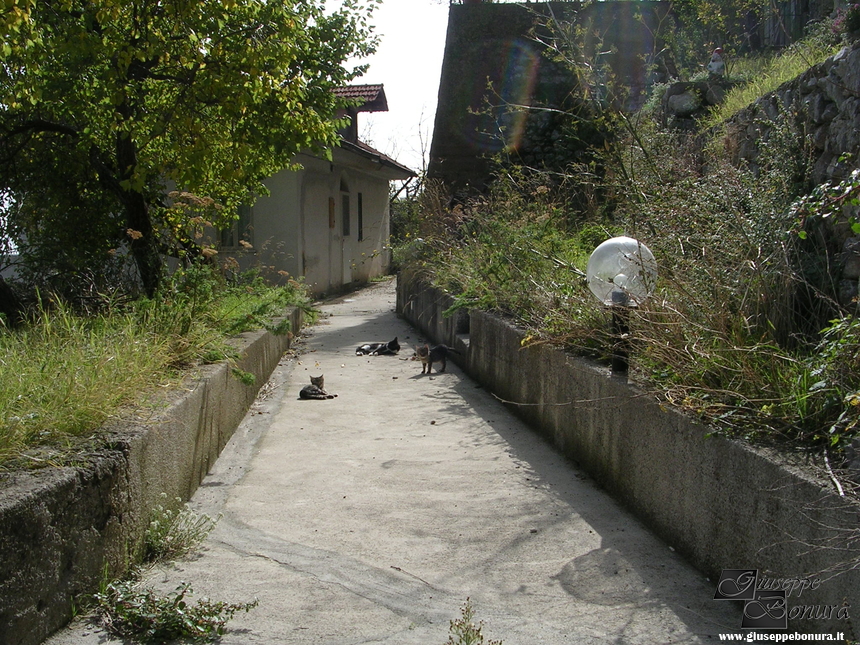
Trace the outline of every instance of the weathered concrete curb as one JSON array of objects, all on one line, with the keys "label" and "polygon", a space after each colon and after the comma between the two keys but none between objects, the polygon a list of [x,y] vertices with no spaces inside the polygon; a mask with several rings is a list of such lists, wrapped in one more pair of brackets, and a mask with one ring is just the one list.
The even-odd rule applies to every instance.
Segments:
[{"label": "weathered concrete curb", "polygon": [[[841,496],[810,468],[783,464],[775,454],[707,433],[707,429],[682,414],[662,408],[653,398],[610,376],[607,369],[548,346],[521,347],[524,332],[500,318],[480,311],[461,312],[446,318],[442,313],[454,303],[451,297],[416,280],[402,277],[398,281],[397,312],[430,337],[462,351],[456,362],[515,411],[649,525],[658,535],[716,582],[723,569],[756,569],[769,580],[807,578],[820,580],[816,589],[805,589],[799,598],[796,589],[788,599],[791,628],[857,636],[856,617],[860,611],[860,572],[856,569],[832,576],[860,555],[857,547],[860,506]],[[831,618],[811,622],[800,618],[803,613]]]},{"label": "weathered concrete curb", "polygon": [[[71,618],[75,596],[95,592],[105,573],[115,576],[127,568],[143,536],[153,508],[164,501],[162,497],[188,499],[200,483],[289,346],[292,336],[260,332],[243,334],[235,340],[240,357],[234,367],[255,375],[255,385],[243,385],[232,373],[233,366],[223,364],[206,366],[185,381],[182,391],[172,394],[150,417],[121,422],[110,428],[110,447],[94,455],[79,466],[20,473],[0,479],[0,642],[4,645],[27,645],[39,643]],[[304,313],[296,308],[289,313],[292,331],[301,329]]]}]

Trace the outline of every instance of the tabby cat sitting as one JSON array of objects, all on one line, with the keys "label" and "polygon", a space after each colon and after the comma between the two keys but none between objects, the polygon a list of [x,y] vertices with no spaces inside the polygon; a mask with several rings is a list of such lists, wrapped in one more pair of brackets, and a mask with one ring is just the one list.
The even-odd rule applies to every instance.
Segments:
[{"label": "tabby cat sitting", "polygon": [[331,399],[337,397],[337,394],[329,394],[324,388],[324,374],[317,377],[310,376],[311,384],[303,387],[299,393],[299,397],[306,400],[313,399]]}]

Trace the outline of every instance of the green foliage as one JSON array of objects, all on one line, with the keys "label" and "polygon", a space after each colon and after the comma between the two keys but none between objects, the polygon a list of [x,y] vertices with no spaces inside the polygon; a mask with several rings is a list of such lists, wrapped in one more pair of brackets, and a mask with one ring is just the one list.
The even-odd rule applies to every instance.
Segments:
[{"label": "green foliage", "polygon": [[860,235],[860,224],[856,217],[856,211],[860,204],[860,169],[855,169],[849,177],[837,183],[827,183],[817,186],[811,193],[800,198],[792,206],[792,213],[796,219],[794,229],[799,237],[804,240],[809,237],[810,229],[816,228],[819,223],[827,220],[834,221],[838,220],[847,223],[855,235]]},{"label": "green foliage", "polygon": [[811,384],[807,389],[809,398],[808,405],[816,433],[816,439],[826,439],[830,446],[842,447],[846,439],[856,436],[860,422],[860,339],[860,322],[854,317],[844,317],[833,321],[823,330],[821,342],[808,360],[807,367]]},{"label": "green foliage", "polygon": [[485,641],[482,631],[483,627],[483,622],[474,623],[475,613],[470,599],[467,598],[461,609],[461,618],[450,620],[449,633],[449,638],[444,645],[502,645],[502,640],[495,640]]},{"label": "green foliage", "polygon": [[[238,205],[266,192],[261,181],[287,166],[298,151],[337,143],[337,110],[345,106],[330,90],[360,75],[364,68],[346,68],[346,61],[372,53],[375,43],[368,21],[376,1],[347,0],[329,14],[320,2],[266,2],[262,0],[181,0],[176,2],[105,0],[94,2],[71,1],[56,3],[13,3],[0,22],[0,42],[4,62],[0,79],[0,149],[4,193],[14,196],[18,209],[7,212],[13,232],[28,233],[27,245],[39,247],[46,258],[63,241],[78,254],[90,248],[92,262],[123,243],[130,248],[148,296],[154,296],[162,276],[160,251],[181,246],[175,214],[163,206],[166,181],[220,205],[221,223],[236,216]],[[84,232],[90,244],[70,242],[67,231]]]},{"label": "green foliage", "polygon": [[239,611],[246,612],[257,606],[258,602],[232,604],[221,601],[213,601],[202,598],[193,603],[188,599],[194,592],[188,583],[180,584],[173,593],[161,595],[150,589],[139,589],[134,580],[123,580],[110,583],[103,591],[95,596],[107,630],[114,635],[145,643],[163,643],[177,639],[186,639],[196,642],[212,642],[226,632],[225,624]]},{"label": "green foliage", "polygon": [[[513,173],[500,177],[489,195],[452,210],[444,208],[445,199],[428,199],[422,214],[421,243],[406,245],[404,254],[410,270],[419,270],[455,297],[455,307],[489,308],[511,317],[527,330],[525,343],[553,343],[604,361],[612,345],[610,315],[587,290],[583,274],[589,253],[605,238],[624,233],[643,241],[657,256],[660,277],[655,295],[631,313],[632,372],[663,401],[688,410],[723,432],[752,439],[838,449],[858,433],[858,371],[851,369],[860,350],[860,337],[839,297],[839,288],[830,265],[841,247],[837,234],[850,226],[855,231],[860,176],[856,173],[841,183],[809,191],[810,149],[792,114],[767,124],[768,135],[761,140],[755,167],[735,166],[717,138],[703,149],[698,140],[683,133],[664,131],[644,113],[615,120],[616,130],[602,154],[603,173],[583,173],[573,166],[565,179]],[[599,207],[581,211],[555,187],[567,183],[591,190]]]},{"label": "green foliage", "polygon": [[183,557],[197,548],[205,539],[216,524],[219,518],[214,519],[205,514],[201,515],[182,505],[181,498],[175,498],[173,505],[167,506],[167,494],[162,494],[163,503],[158,505],[153,509],[150,522],[144,535],[143,561],[147,563],[164,562]]},{"label": "green foliage", "polygon": [[231,375],[243,384],[247,386],[253,386],[256,380],[254,373],[247,372],[235,367],[231,368]]},{"label": "green foliage", "polygon": [[45,297],[32,321],[14,330],[0,326],[0,366],[4,375],[0,382],[0,465],[16,464],[45,465],[64,459],[63,452],[88,440],[106,421],[130,406],[142,404],[157,386],[179,379],[181,369],[201,363],[225,360],[236,354],[226,339],[240,331],[275,324],[288,306],[310,307],[306,289],[294,282],[282,287],[268,287],[256,276],[241,278],[228,285],[211,266],[192,266],[173,275],[155,298],[116,303],[103,296],[99,314],[83,316],[72,311],[62,300]]},{"label": "green foliage", "polygon": [[750,54],[750,43],[757,40],[759,27],[769,18],[777,18],[776,28],[783,29],[787,26],[779,18],[777,6],[769,0],[723,0],[716,2],[709,0],[676,0],[671,3],[674,19],[668,20],[663,24],[658,36],[670,52],[669,56],[679,79],[688,80],[700,73],[713,50],[718,47],[722,48],[727,59],[727,73],[731,76],[733,63],[741,56]]},{"label": "green foliage", "polygon": [[[194,592],[189,584],[183,582],[171,593],[163,595],[149,588],[142,588],[139,581],[143,570],[138,564],[124,578],[110,582],[104,580],[98,593],[94,595],[95,606],[107,630],[115,636],[145,643],[163,643],[177,639],[189,640],[193,642],[212,642],[225,633],[225,624],[239,611],[248,611],[257,606],[258,602],[233,604],[202,598],[193,603],[188,599]],[[166,505],[167,495],[161,494],[164,502],[153,509],[151,520],[146,530],[142,554],[144,565],[160,562],[167,562],[189,554],[201,544],[218,520],[205,515],[199,515],[182,505],[181,499],[176,498],[171,506]]]},{"label": "green foliage", "polygon": [[706,128],[718,126],[740,110],[754,103],[758,98],[766,95],[813,66],[824,61],[838,52],[840,45],[834,38],[826,36],[827,31],[804,39],[793,44],[784,51],[775,56],[761,55],[744,59],[745,63],[735,74],[732,79],[741,83],[730,90],[721,104],[715,107],[701,126]]}]

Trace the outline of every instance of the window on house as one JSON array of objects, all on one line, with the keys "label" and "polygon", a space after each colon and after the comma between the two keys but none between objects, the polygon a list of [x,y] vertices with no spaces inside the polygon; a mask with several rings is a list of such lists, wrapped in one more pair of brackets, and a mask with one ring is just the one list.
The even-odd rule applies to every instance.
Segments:
[{"label": "window on house", "polygon": [[364,238],[363,233],[363,194],[358,192],[357,199],[357,237],[358,241],[363,241]]},{"label": "window on house", "polygon": [[240,247],[240,241],[244,241],[253,245],[253,208],[246,205],[241,205],[238,210],[238,218],[232,222],[225,228],[221,230],[221,246],[229,248]]}]

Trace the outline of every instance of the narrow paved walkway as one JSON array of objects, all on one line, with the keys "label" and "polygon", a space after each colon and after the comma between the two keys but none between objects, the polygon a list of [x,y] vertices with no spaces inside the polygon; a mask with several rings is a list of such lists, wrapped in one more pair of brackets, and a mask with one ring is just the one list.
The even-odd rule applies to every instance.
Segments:
[{"label": "narrow paved walkway", "polygon": [[[298,356],[286,357],[191,503],[197,511],[224,515],[197,557],[153,570],[148,583],[167,592],[188,581],[197,595],[236,603],[259,599],[258,608],[233,618],[222,644],[352,644],[443,645],[465,599],[470,598],[487,638],[502,639],[505,645],[717,642],[717,633],[738,631],[741,616],[733,606],[713,600],[714,586],[648,531],[449,361],[447,372],[422,376],[420,364],[409,359],[419,335],[395,315],[394,283],[386,281],[321,307],[326,315],[297,346]],[[82,622],[50,639],[51,645],[112,642],[104,632]],[[363,342],[389,340],[397,335],[403,348],[399,356],[357,357],[354,349]],[[299,389],[320,372],[337,398],[323,401],[298,400]]]}]

